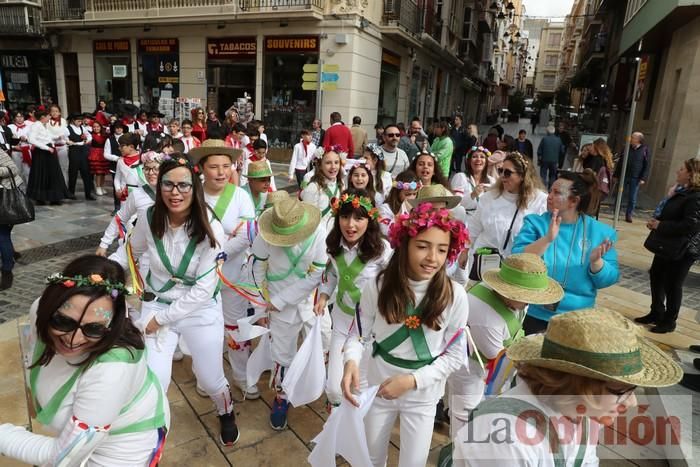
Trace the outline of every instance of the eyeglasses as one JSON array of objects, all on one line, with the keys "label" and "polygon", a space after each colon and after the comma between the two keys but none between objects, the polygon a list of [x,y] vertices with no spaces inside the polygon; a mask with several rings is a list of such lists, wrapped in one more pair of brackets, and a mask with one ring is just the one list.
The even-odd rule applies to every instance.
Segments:
[{"label": "eyeglasses", "polygon": [[515,174],[519,173],[518,172],[508,169],[498,168],[497,171],[499,175],[500,176],[504,178],[508,178]]},{"label": "eyeglasses", "polygon": [[143,171],[146,173],[156,173],[159,171],[159,167],[150,167],[144,166]]},{"label": "eyeglasses", "polygon": [[110,328],[100,323],[91,323],[81,324],[77,321],[57,311],[51,317],[49,321],[49,326],[58,331],[65,333],[70,333],[80,329],[85,337],[89,339],[101,339],[109,333]]},{"label": "eyeglasses", "polygon": [[634,392],[638,386],[633,386],[626,389],[613,389],[606,387],[605,389],[610,393],[617,396],[616,404],[620,404],[626,401]]},{"label": "eyeglasses", "polygon": [[174,188],[177,188],[178,192],[182,194],[189,193],[193,187],[192,183],[182,182],[174,183],[170,181],[161,181],[161,187],[162,191],[167,192],[172,192]]},{"label": "eyeglasses", "polygon": [[401,136],[400,133],[386,133],[385,131],[384,135],[388,137],[399,137]]}]

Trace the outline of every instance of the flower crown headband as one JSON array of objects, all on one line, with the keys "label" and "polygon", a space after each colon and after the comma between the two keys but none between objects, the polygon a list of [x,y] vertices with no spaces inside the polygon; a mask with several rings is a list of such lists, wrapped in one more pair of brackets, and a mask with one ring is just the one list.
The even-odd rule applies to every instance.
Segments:
[{"label": "flower crown headband", "polygon": [[491,156],[492,153],[486,148],[482,146],[472,146],[469,152],[470,157],[474,152],[481,152],[485,154],[487,158]]},{"label": "flower crown headband", "polygon": [[395,180],[391,183],[393,187],[399,190],[406,190],[413,191],[418,190],[423,187],[421,181],[404,182]]},{"label": "flower crown headband", "polygon": [[381,147],[375,143],[371,143],[367,145],[366,149],[370,151],[378,160],[384,160],[384,153]]},{"label": "flower crown headband", "polygon": [[331,206],[333,213],[337,216],[342,205],[351,204],[354,209],[363,208],[367,211],[369,218],[376,220],[379,216],[379,212],[377,208],[373,206],[371,199],[368,197],[353,195],[352,196],[347,193],[343,193],[339,198],[333,198],[331,201]]},{"label": "flower crown headband", "polygon": [[46,284],[59,284],[66,288],[81,287],[93,287],[103,289],[114,300],[118,298],[120,294],[127,295],[130,293],[129,289],[121,282],[106,280],[99,274],[91,274],[87,276],[80,275],[70,276],[65,276],[60,273],[54,273],[46,278]]},{"label": "flower crown headband", "polygon": [[347,158],[348,154],[345,150],[344,152],[342,145],[336,144],[330,147],[329,151],[326,151],[323,146],[319,146],[314,153],[314,158],[318,160],[322,159],[325,153],[333,151],[339,155],[340,159],[344,161]]},{"label": "flower crown headband", "polygon": [[411,237],[415,237],[420,233],[432,227],[437,227],[446,232],[449,232],[451,237],[447,259],[450,263],[455,261],[469,240],[469,234],[465,225],[451,216],[449,210],[445,208],[437,209],[433,209],[432,204],[427,202],[419,205],[406,214],[399,215],[390,226],[388,236],[391,246],[395,249],[399,247],[405,238]]},{"label": "flower crown headband", "polygon": [[199,173],[199,169],[197,165],[193,165],[190,160],[186,157],[182,155],[178,155],[174,156],[169,154],[163,154],[161,160],[161,164],[171,161],[181,166],[186,167],[193,171],[195,173]]}]

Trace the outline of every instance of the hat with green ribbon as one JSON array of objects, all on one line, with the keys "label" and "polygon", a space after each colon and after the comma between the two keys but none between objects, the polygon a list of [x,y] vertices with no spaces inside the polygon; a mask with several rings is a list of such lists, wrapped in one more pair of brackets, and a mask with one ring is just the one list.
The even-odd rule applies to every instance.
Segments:
[{"label": "hat with green ribbon", "polygon": [[207,157],[214,155],[226,156],[230,158],[232,162],[237,160],[242,156],[243,152],[242,150],[226,146],[225,140],[215,139],[207,139],[198,147],[190,149],[188,154],[194,165],[200,164],[200,166]]},{"label": "hat with green ribbon", "polygon": [[617,312],[599,309],[588,309],[567,312],[553,316],[550,320],[545,334],[528,336],[512,344],[507,350],[507,355],[513,362],[551,369],[567,373],[604,381],[613,381],[643,387],[662,387],[674,385],[682,378],[683,372],[679,365],[674,362],[672,358],[651,342],[639,335],[639,328]]},{"label": "hat with green ribbon", "polygon": [[317,228],[321,219],[321,213],[318,208],[308,203],[303,202],[291,197],[278,202],[261,214],[258,224],[260,234],[265,241],[274,246],[287,247],[300,243],[309,237]]},{"label": "hat with green ribbon", "polygon": [[413,208],[423,203],[445,203],[447,209],[452,209],[458,205],[462,198],[459,196],[455,195],[442,185],[438,184],[424,186],[420,188],[415,199],[408,200],[408,202]]},{"label": "hat with green ribbon", "polygon": [[560,301],[565,294],[558,282],[548,277],[547,267],[539,256],[530,253],[512,254],[504,259],[500,268],[487,271],[482,274],[482,281],[501,295],[509,299],[529,304],[548,304]]},{"label": "hat with green ribbon", "polygon": [[252,161],[248,164],[246,177],[250,179],[254,179],[272,177],[273,175],[270,165],[267,159],[256,161]]}]

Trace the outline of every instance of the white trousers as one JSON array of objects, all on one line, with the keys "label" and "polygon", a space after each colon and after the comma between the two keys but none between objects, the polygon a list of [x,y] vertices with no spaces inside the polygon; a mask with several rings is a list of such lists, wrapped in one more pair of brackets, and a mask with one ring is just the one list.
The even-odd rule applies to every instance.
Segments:
[{"label": "white trousers", "polygon": [[62,146],[56,146],[56,155],[57,155],[63,176],[65,182],[68,183],[68,167],[69,163],[68,158],[68,148],[67,144]]},{"label": "white trousers", "polygon": [[[191,353],[193,364],[193,371],[196,377],[197,383],[210,397],[215,404],[219,415],[230,413],[233,407],[228,382],[224,374],[223,361],[221,354],[224,336],[223,318],[219,312],[216,321],[201,325],[189,324],[178,326],[178,322],[169,326],[162,336],[163,330],[156,336],[147,335],[145,339],[147,348],[148,364],[158,378],[165,392],[167,392],[171,379],[172,369],[172,357],[181,337]],[[142,306],[142,315],[147,313],[146,308],[151,307],[153,302],[144,302]]]},{"label": "white trousers", "polygon": [[[228,358],[232,371],[233,377],[238,386],[242,388],[246,388],[246,374],[248,358],[251,352],[251,341],[239,342],[235,342],[229,337],[227,332],[225,340]],[[225,286],[221,289],[221,293],[224,321],[224,325],[227,330],[234,330],[238,328],[237,323],[239,319],[244,318],[248,315],[247,311],[249,306],[249,302]]]},{"label": "white trousers", "polygon": [[14,175],[20,175],[26,185],[28,179],[30,170],[30,166],[24,163],[23,157],[21,152],[12,151],[11,155],[12,159],[20,173]]},{"label": "white trousers", "polygon": [[449,395],[450,421],[450,431],[453,438],[463,426],[467,424],[469,414],[479,403],[483,398],[485,387],[484,381],[486,374],[477,363],[468,358],[469,369],[464,364],[460,369],[453,373],[448,378],[448,383],[447,387]]},{"label": "white trousers", "polygon": [[331,314],[332,322],[332,328],[328,358],[326,389],[326,395],[329,402],[334,405],[339,405],[342,401],[341,381],[343,376],[344,367],[343,360],[343,350],[354,322],[354,318],[343,312],[340,308],[336,306]]},{"label": "white trousers", "polygon": [[434,427],[435,401],[431,400],[425,403],[407,402],[401,399],[387,400],[377,397],[364,419],[369,452],[373,467],[382,467],[386,465],[387,461],[389,441],[397,416],[400,422],[400,442],[399,467],[426,467]]}]

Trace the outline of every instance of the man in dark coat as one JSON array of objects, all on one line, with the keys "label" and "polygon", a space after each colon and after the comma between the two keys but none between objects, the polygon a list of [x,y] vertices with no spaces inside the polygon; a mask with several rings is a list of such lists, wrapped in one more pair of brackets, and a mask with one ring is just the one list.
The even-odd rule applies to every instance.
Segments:
[{"label": "man in dark coat", "polygon": [[533,146],[531,141],[526,138],[526,130],[521,129],[518,134],[518,138],[515,142],[515,149],[522,154],[528,157],[531,161],[533,160],[534,152]]},{"label": "man in dark coat", "polygon": [[[640,132],[633,132],[630,138],[630,146],[626,172],[624,183],[624,191],[627,195],[626,222],[631,223],[634,210],[636,206],[639,188],[646,183],[648,176],[650,165],[650,153],[648,147],[644,141],[644,135]],[[622,164],[618,162],[613,178],[614,182],[620,180],[622,169]]]}]

